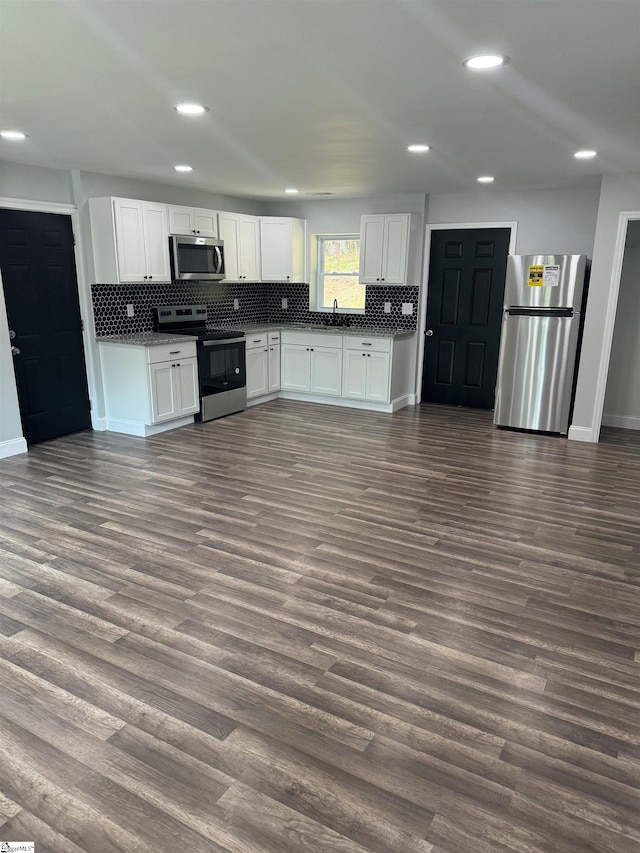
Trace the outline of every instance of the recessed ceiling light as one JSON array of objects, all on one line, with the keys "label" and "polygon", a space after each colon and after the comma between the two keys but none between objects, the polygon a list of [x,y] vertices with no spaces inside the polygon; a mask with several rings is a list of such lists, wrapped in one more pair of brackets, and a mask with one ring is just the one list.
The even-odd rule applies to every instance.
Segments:
[{"label": "recessed ceiling light", "polygon": [[574,153],[574,157],[578,159],[589,159],[594,158],[598,153],[594,150],[583,149],[585,150],[580,150]]},{"label": "recessed ceiling light", "polygon": [[499,67],[507,63],[510,59],[506,56],[501,54],[482,54],[470,57],[464,60],[462,64],[468,68],[476,70],[484,70]]},{"label": "recessed ceiling light", "polygon": [[430,146],[425,144],[412,144],[408,146],[408,151],[414,153],[421,153],[426,152],[430,150]]},{"label": "recessed ceiling light", "polygon": [[174,169],[179,172],[191,172],[194,168],[189,165],[183,164],[185,165],[175,165]]},{"label": "recessed ceiling light", "polygon": [[477,178],[477,182],[482,183],[487,183],[485,184],[491,183],[495,180],[493,176],[481,176]]},{"label": "recessed ceiling light", "polygon": [[21,141],[27,138],[27,134],[23,132],[15,130],[6,130],[4,131],[0,131],[0,136],[5,139],[10,140],[14,140]]},{"label": "recessed ceiling light", "polygon": [[197,115],[209,111],[209,107],[194,103],[181,103],[174,106],[173,109],[181,114],[192,115]]},{"label": "recessed ceiling light", "polygon": [[286,188],[285,191],[285,193],[291,194],[295,194],[299,192],[300,191],[296,188]]}]

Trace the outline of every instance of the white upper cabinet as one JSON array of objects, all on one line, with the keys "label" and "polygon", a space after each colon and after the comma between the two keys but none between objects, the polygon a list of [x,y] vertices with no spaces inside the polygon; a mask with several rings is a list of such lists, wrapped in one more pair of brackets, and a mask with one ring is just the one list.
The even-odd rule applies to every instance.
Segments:
[{"label": "white upper cabinet", "polygon": [[299,282],[304,281],[304,272],[305,224],[303,220],[281,217],[260,217],[261,279],[266,282]]},{"label": "white upper cabinet", "polygon": [[219,234],[224,243],[225,268],[227,280],[260,281],[260,259],[259,218],[255,216],[225,212],[218,212]]},{"label": "white upper cabinet", "polygon": [[168,209],[166,205],[136,200],[106,197],[89,199],[95,279],[98,283],[122,283],[148,281],[171,282],[168,240]]},{"label": "white upper cabinet", "polygon": [[411,214],[390,214],[388,215],[365,215],[361,219],[360,268],[360,281],[365,284],[377,284],[398,285],[407,283]]},{"label": "white upper cabinet", "polygon": [[196,235],[217,238],[219,233],[218,228],[218,212],[206,209],[169,205],[169,229],[171,234],[182,235]]}]

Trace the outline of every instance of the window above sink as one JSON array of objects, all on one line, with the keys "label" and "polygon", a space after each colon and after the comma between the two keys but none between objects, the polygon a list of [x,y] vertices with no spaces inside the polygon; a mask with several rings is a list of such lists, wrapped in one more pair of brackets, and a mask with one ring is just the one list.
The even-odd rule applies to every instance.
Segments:
[{"label": "window above sink", "polygon": [[366,289],[359,281],[359,266],[360,234],[329,235],[317,235],[316,240],[317,259],[316,296],[314,310],[331,314],[325,321],[325,325],[346,326],[342,314],[364,314]]}]

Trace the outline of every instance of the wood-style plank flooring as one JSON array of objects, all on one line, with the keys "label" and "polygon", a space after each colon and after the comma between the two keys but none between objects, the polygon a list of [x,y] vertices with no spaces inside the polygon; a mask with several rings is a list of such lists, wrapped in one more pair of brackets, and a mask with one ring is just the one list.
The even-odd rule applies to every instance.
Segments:
[{"label": "wood-style plank flooring", "polygon": [[141,439],[91,431],[41,445],[0,465],[0,840],[35,840],[37,853],[200,853],[639,853],[640,841],[640,433],[605,429],[600,445],[493,429],[490,413],[428,406],[404,409],[392,416],[277,400],[224,419]]}]

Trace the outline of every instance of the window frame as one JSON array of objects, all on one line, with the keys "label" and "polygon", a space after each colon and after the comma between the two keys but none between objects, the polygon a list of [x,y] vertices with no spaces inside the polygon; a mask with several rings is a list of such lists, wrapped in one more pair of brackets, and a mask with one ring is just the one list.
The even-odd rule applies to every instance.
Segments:
[{"label": "window frame", "polygon": [[[352,276],[354,272],[344,273],[324,273],[324,244],[330,241],[357,240],[360,246],[361,240],[361,233],[340,233],[316,234],[315,245],[317,264],[315,290],[315,311],[323,313],[333,313],[333,307],[324,305],[324,275]],[[354,308],[338,306],[335,313],[344,314],[365,314],[365,307],[359,308]],[[366,300],[366,288],[364,284],[360,284],[365,293]],[[360,272],[358,264],[357,274],[359,279]]]}]

